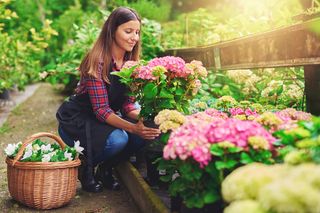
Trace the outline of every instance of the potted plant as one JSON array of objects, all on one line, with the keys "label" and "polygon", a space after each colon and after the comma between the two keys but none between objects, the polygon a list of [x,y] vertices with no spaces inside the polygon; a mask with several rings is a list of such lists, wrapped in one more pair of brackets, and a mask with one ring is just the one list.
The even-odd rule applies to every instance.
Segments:
[{"label": "potted plant", "polygon": [[[187,64],[182,58],[170,56],[165,57],[155,58],[148,62],[142,61],[137,62],[131,61],[126,62],[120,71],[112,72],[112,74],[120,77],[120,81],[126,85],[127,85],[130,91],[129,95],[134,96],[141,107],[140,116],[144,121],[144,125],[151,127],[157,127],[154,122],[155,116],[161,111],[165,109],[171,109],[188,114],[189,104],[189,100],[193,98],[197,93],[201,85],[200,79],[205,77],[207,75],[207,71],[202,65],[201,61],[193,61]],[[149,180],[152,185],[157,184],[158,172],[153,164],[154,160],[162,156],[162,150],[164,145],[157,139],[158,143],[152,143],[147,148],[145,156],[148,167],[148,174]],[[160,140],[165,141],[166,136],[161,136],[165,138]]]},{"label": "potted plant", "polygon": [[185,206],[183,211],[192,209],[196,211],[207,212],[217,212],[221,211],[224,205],[221,198],[221,183],[226,176],[237,167],[254,162],[261,162],[266,164],[270,164],[274,163],[273,155],[274,149],[273,143],[277,140],[262,126],[254,121],[246,121],[230,118],[225,114],[216,110],[212,109],[205,112],[200,112],[187,117],[187,121],[181,126],[171,133],[167,144],[164,149],[163,159],[159,164],[159,169],[166,169],[167,175],[160,178],[164,181],[169,182],[169,190],[171,195],[181,197]]},{"label": "potted plant", "polygon": [[193,61],[187,64],[182,58],[170,56],[155,58],[147,62],[140,61],[140,62],[127,61],[120,71],[111,73],[120,77],[121,82],[128,86],[130,89],[130,95],[135,97],[137,102],[140,104],[141,108],[140,117],[146,120],[153,120],[156,115],[162,110],[167,109],[174,109],[188,114],[189,100],[193,98],[197,93],[201,85],[200,79],[206,77],[207,71],[202,65],[201,61]]}]

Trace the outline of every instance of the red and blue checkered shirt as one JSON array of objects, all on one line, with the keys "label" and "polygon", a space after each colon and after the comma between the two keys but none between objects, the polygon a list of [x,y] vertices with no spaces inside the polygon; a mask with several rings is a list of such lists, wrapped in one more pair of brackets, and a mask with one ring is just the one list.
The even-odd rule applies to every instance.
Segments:
[{"label": "red and blue checkered shirt", "polygon": [[[111,113],[114,113],[109,104],[107,86],[106,82],[104,82],[102,78],[98,79],[90,76],[88,77],[82,77],[80,80],[78,87],[78,94],[88,93],[92,107],[93,111],[95,114],[98,120],[105,122],[108,117],[109,117]],[[135,98],[131,96],[127,96],[126,100],[122,107],[123,112],[126,114],[130,112],[131,111],[138,109],[137,108],[135,104]],[[98,72],[98,73],[101,77],[103,63],[99,63]],[[115,68],[115,66],[114,65],[114,71],[120,71]]]}]

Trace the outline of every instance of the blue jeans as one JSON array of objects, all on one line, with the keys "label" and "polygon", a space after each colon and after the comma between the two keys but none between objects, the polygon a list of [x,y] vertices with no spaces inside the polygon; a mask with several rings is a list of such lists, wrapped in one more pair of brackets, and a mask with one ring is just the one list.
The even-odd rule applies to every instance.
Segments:
[{"label": "blue jeans", "polygon": [[[129,133],[121,129],[115,129],[115,130],[111,132],[107,139],[105,143],[104,149],[102,152],[97,155],[93,156],[93,165],[96,165],[104,161],[109,160],[113,157],[120,153],[123,150],[124,154],[129,156],[136,152],[140,149],[145,145],[146,141],[137,135]],[[65,143],[69,146],[73,147],[74,145],[74,140],[65,133],[61,127],[59,127],[58,130],[60,136]]]}]

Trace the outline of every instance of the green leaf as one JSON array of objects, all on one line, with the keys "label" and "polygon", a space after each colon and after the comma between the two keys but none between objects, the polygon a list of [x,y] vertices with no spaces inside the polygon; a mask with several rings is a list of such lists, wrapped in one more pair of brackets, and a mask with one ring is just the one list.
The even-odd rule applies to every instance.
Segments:
[{"label": "green leaf", "polygon": [[244,164],[248,164],[253,162],[252,158],[250,157],[248,153],[242,152],[244,153],[241,153],[240,159],[241,157],[240,162]]},{"label": "green leaf", "polygon": [[228,150],[229,153],[237,153],[243,150],[241,147],[229,147]]},{"label": "green leaf", "polygon": [[216,161],[215,164],[218,170],[227,169],[232,169],[237,163],[237,161],[233,160],[229,160],[226,162],[220,161]]},{"label": "green leaf", "polygon": [[161,175],[160,180],[164,182],[168,182],[172,180],[172,179],[171,175],[164,175],[166,176],[162,176]]},{"label": "green leaf", "polygon": [[179,96],[183,95],[185,91],[181,88],[177,88],[175,92],[177,96]]},{"label": "green leaf", "polygon": [[210,149],[211,154],[215,155],[216,156],[223,156],[224,154],[224,149],[220,147],[216,144],[215,144],[211,146]]},{"label": "green leaf", "polygon": [[281,86],[277,89],[276,93],[278,97],[283,91],[283,86]]},{"label": "green leaf", "polygon": [[213,191],[210,191],[206,193],[204,197],[204,201],[206,204],[213,203],[219,199],[220,198],[219,194]]},{"label": "green leaf", "polygon": [[173,99],[166,99],[168,98],[164,99],[162,98],[156,103],[158,104],[156,104],[159,109],[170,109],[174,108]]},{"label": "green leaf", "polygon": [[146,84],[143,89],[143,93],[144,93],[146,98],[151,99],[155,98],[158,92],[157,86],[154,83],[150,82]]},{"label": "green leaf", "polygon": [[164,88],[162,88],[159,95],[160,98],[170,98],[170,99],[175,97],[170,93],[170,91],[168,89]]},{"label": "green leaf", "polygon": [[210,162],[209,165],[208,164],[205,168],[205,171],[209,173],[211,177],[217,177],[219,172],[216,167],[215,164],[216,163]]}]

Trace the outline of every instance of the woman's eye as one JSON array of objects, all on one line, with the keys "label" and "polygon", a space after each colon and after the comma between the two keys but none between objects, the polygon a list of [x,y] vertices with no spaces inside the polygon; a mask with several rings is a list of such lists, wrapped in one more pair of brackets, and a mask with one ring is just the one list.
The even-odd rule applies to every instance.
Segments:
[{"label": "woman's eye", "polygon": [[130,32],[131,34],[131,30],[126,30],[125,32],[129,34]]}]

